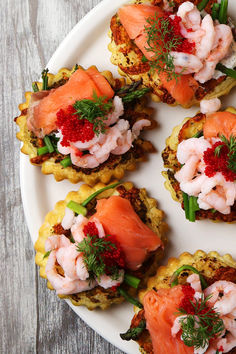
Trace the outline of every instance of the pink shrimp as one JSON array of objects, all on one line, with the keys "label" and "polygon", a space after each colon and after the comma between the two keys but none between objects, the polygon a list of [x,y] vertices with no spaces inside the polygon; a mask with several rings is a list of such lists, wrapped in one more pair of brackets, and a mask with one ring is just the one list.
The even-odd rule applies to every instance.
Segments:
[{"label": "pink shrimp", "polygon": [[46,241],[45,242],[45,248],[46,252],[48,252],[52,250],[56,250],[61,247],[66,247],[70,245],[70,241],[66,236],[62,235],[53,235],[49,237],[48,237]]}]

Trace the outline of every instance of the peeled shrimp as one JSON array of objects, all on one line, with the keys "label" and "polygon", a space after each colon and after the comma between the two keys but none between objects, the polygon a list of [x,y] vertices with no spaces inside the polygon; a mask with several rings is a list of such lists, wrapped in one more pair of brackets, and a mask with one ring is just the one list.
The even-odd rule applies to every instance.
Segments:
[{"label": "peeled shrimp", "polygon": [[142,119],[134,123],[134,125],[132,127],[132,133],[135,139],[139,136],[141,130],[145,127],[147,127],[151,125],[151,122],[149,120],[145,119]]},{"label": "peeled shrimp", "polygon": [[204,182],[207,178],[208,177],[203,174],[199,175],[190,181],[183,182],[180,182],[180,187],[182,191],[191,196],[196,196],[196,197],[200,195],[202,183],[204,183]]},{"label": "peeled shrimp", "polygon": [[214,99],[206,100],[201,100],[200,103],[200,107],[201,113],[205,114],[210,113],[216,112],[220,109],[221,105],[221,103],[220,99],[216,98],[212,98]]},{"label": "peeled shrimp", "polygon": [[196,292],[200,292],[201,294],[202,290],[202,289],[199,275],[194,273],[189,276],[188,275],[187,281],[190,285],[195,291]]},{"label": "peeled shrimp", "polygon": [[119,275],[117,279],[113,279],[109,276],[105,274],[101,275],[100,279],[97,279],[98,284],[102,287],[106,289],[114,286],[118,286],[123,282],[124,276],[124,272],[125,271],[121,270],[119,271]]},{"label": "peeled shrimp", "polygon": [[66,207],[65,210],[65,214],[61,223],[62,227],[66,230],[69,230],[71,227],[73,223],[74,219],[75,216],[73,211],[70,209]]},{"label": "peeled shrimp", "polygon": [[56,251],[52,251],[49,256],[48,259],[45,270],[46,272],[47,277],[49,281],[58,294],[71,294],[92,289],[96,284],[96,282],[94,281],[86,281],[75,279],[77,280],[72,280],[68,277],[64,277],[57,273],[56,266]]},{"label": "peeled shrimp", "polygon": [[70,279],[74,280],[78,278],[76,271],[75,265],[77,258],[79,255],[79,253],[76,248],[76,245],[71,243],[70,245],[66,247],[62,247],[58,249],[56,254],[57,262],[60,264],[64,271],[65,276],[69,277]]},{"label": "peeled shrimp", "polygon": [[173,58],[174,62],[175,70],[176,73],[181,73],[186,74],[195,73],[195,72],[200,70],[203,66],[202,62],[201,61],[198,57],[194,55],[181,52],[172,52],[170,53]]},{"label": "peeled shrimp", "polygon": [[207,59],[207,61],[213,61],[217,63],[220,61],[228,54],[230,46],[233,40],[232,30],[229,26],[222,24],[220,24],[215,26],[215,43],[212,51]]},{"label": "peeled shrimp", "polygon": [[192,138],[185,140],[182,141],[178,146],[177,155],[178,161],[182,164],[183,164],[188,160],[191,155],[195,155],[199,157],[200,160],[203,155],[203,153],[206,149],[211,147],[210,143],[202,137],[198,138]]},{"label": "peeled shrimp", "polygon": [[[199,59],[202,60],[208,57],[212,48],[214,42],[215,36],[215,30],[213,21],[211,16],[208,13],[203,19],[201,24],[201,28],[205,33],[205,35],[201,38],[200,42],[196,44],[196,54]],[[199,71],[200,70],[196,70],[195,72]]]},{"label": "peeled shrimp", "polygon": [[231,318],[230,316],[223,316],[222,319],[224,323],[224,325],[227,331],[228,330],[236,339],[236,322],[235,318]]},{"label": "peeled shrimp", "polygon": [[175,177],[178,182],[187,182],[191,180],[195,175],[198,163],[199,163],[199,157],[195,155],[193,155],[189,157],[189,158],[181,169],[177,172],[176,171]]},{"label": "peeled shrimp", "polygon": [[[217,281],[213,284],[204,290],[204,293],[205,297],[211,295],[211,297],[208,301],[212,306],[212,303],[216,309],[220,312],[220,315],[224,315],[228,314],[235,308],[236,298],[236,284],[232,283],[232,282],[220,280],[221,281]],[[229,294],[230,298],[228,296]],[[228,300],[228,305],[227,303]]]},{"label": "peeled shrimp", "polygon": [[81,214],[80,214],[74,219],[74,223],[71,228],[71,232],[73,237],[75,241],[80,242],[84,239],[85,235],[84,236],[83,229],[86,224],[87,226],[88,220],[88,219]]},{"label": "peeled shrimp", "polygon": [[66,247],[70,245],[70,241],[66,236],[62,235],[53,235],[49,237],[48,237],[46,241],[45,242],[45,248],[46,252],[53,250],[55,250],[61,247]]},{"label": "peeled shrimp", "polygon": [[114,111],[112,112],[107,115],[107,120],[105,120],[106,127],[107,126],[111,125],[115,123],[116,123],[120,116],[122,116],[124,112],[124,108],[122,99],[118,96],[115,96],[113,100],[113,103]]},{"label": "peeled shrimp", "polygon": [[230,213],[230,207],[226,205],[226,201],[224,197],[223,197],[216,191],[213,190],[208,193],[209,194],[200,193],[198,196],[198,204],[201,209],[206,210],[213,208],[221,213],[226,215]]}]

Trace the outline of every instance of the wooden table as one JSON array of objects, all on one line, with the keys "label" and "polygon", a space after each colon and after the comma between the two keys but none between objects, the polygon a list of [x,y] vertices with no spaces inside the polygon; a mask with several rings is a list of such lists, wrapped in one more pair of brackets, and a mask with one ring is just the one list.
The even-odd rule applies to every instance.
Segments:
[{"label": "wooden table", "polygon": [[61,41],[80,19],[100,1],[98,0],[0,0],[1,39],[1,74],[2,100],[0,153],[1,159],[1,214],[0,225],[1,235],[0,239],[1,261],[0,284],[0,353],[80,353],[108,353],[117,354],[121,352],[108,343],[87,326],[69,307],[64,301],[58,299],[54,292],[49,291],[46,287],[45,280],[39,279],[38,270],[34,263],[34,251],[24,218],[20,190],[19,163],[19,152],[20,144],[15,137],[17,127],[12,119],[19,114],[18,105],[23,99],[24,91],[31,89],[31,82],[37,78]]}]

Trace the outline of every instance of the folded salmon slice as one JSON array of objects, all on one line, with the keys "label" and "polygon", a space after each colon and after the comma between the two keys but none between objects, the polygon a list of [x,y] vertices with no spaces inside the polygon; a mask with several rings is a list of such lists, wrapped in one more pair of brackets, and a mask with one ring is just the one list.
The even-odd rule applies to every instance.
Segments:
[{"label": "folded salmon slice", "polygon": [[131,5],[126,5],[122,7],[118,10],[118,14],[120,21],[131,39],[134,39],[144,32],[144,27],[148,25],[147,21],[145,21],[149,18],[154,18],[155,16],[159,17],[163,15],[163,11],[157,6],[148,5],[144,4],[129,4]]},{"label": "folded salmon slice", "polygon": [[134,210],[131,204],[128,200],[118,196],[113,196],[107,199],[102,199],[97,202],[96,212],[91,219],[97,218],[102,224],[106,233],[115,236],[117,240],[120,244],[125,254],[126,266],[132,270],[137,270],[147,257],[149,252],[154,251],[159,247],[163,246],[159,236],[152,231],[148,226],[144,224]]},{"label": "folded salmon slice", "polygon": [[195,92],[199,85],[198,84],[196,80],[190,74],[178,76],[177,81],[175,78],[170,80],[168,80],[168,78],[167,74],[163,72],[159,74],[160,79],[163,86],[179,104],[181,104],[185,105],[193,99]]},{"label": "folded salmon slice", "polygon": [[184,296],[181,285],[179,285],[172,288],[164,289],[159,289],[157,292],[153,290],[149,291],[145,296],[143,302],[144,308],[147,327],[151,336],[154,354],[187,354],[194,353],[193,347],[189,347],[185,345],[183,341],[180,339],[180,335],[173,337],[171,333],[171,329],[173,324],[176,317],[176,313],[182,300]]},{"label": "folded salmon slice", "polygon": [[236,137],[236,114],[234,114],[230,112],[217,112],[207,115],[206,121],[203,128],[204,136],[205,138],[209,138],[216,137],[219,135],[223,135],[228,139],[232,136]]},{"label": "folded salmon slice", "polygon": [[[66,84],[63,85],[54,90],[49,91],[49,94],[36,104],[30,104],[27,117],[27,125],[28,129],[34,132],[37,137],[42,137],[50,133],[57,128],[56,123],[57,118],[56,113],[61,109],[65,109],[70,105],[74,104],[76,100],[88,99],[92,99],[95,92],[98,97],[102,96],[106,96],[108,99],[113,97],[114,93],[110,85],[104,77],[94,68],[89,68],[88,72],[82,69],[79,69],[74,72]],[[32,101],[34,98],[34,94],[32,94]]]}]

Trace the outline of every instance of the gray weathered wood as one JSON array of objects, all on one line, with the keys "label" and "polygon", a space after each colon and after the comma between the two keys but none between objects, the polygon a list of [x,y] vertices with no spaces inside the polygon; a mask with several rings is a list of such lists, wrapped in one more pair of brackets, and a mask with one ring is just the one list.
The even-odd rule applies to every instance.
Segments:
[{"label": "gray weathered wood", "polygon": [[0,293],[0,353],[109,353],[117,354],[121,352],[109,344],[84,324],[67,305],[46,288],[45,281],[39,278],[37,269],[34,263],[34,252],[32,243],[25,223],[20,193],[19,166],[19,149],[20,145],[15,136],[17,128],[12,119],[18,114],[17,106],[23,99],[23,92],[30,88],[32,82],[42,70],[61,41],[73,27],[99,0],[1,0],[0,5],[1,37],[1,86],[2,90],[1,113],[1,137],[0,142],[1,172],[0,179],[1,189],[0,248],[1,252]]}]

